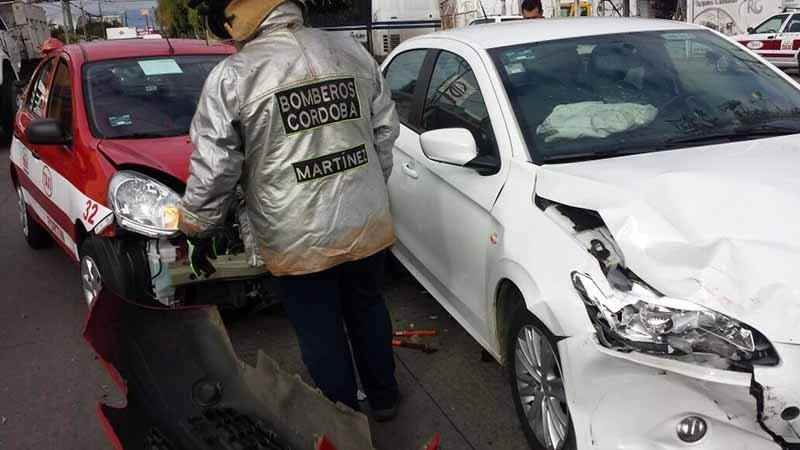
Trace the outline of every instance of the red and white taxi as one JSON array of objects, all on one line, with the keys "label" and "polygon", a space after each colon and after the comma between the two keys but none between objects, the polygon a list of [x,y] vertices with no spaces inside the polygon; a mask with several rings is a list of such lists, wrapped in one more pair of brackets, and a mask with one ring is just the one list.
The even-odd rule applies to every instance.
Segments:
[{"label": "red and white taxi", "polygon": [[[127,298],[156,300],[169,306],[180,301],[198,280],[186,266],[185,240],[178,234],[174,207],[184,189],[192,147],[187,134],[204,83],[210,70],[235,48],[221,44],[209,45],[202,41],[161,39],[89,43],[62,46],[49,52],[36,71],[26,91],[14,123],[14,135],[10,151],[11,175],[17,192],[22,231],[29,245],[36,250],[54,240],[73,259],[80,262],[83,292],[90,304],[103,284]],[[254,274],[243,261],[234,239],[227,239],[227,256],[219,260],[216,280],[238,278],[235,283],[205,283],[202,292],[221,299],[253,297],[254,286],[240,283]]]},{"label": "red and white taxi", "polygon": [[755,27],[748,28],[747,33],[733,37],[736,41],[757,53],[779,68],[798,68],[798,53],[800,49],[800,11],[788,11],[771,16]]}]

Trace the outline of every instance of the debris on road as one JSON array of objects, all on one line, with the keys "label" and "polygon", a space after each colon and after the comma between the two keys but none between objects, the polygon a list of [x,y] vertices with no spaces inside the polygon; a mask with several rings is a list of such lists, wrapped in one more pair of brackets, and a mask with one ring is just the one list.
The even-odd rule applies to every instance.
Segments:
[{"label": "debris on road", "polygon": [[436,330],[400,330],[394,332],[394,337],[402,337],[423,336],[435,336],[438,334]]},{"label": "debris on road", "polygon": [[392,342],[393,347],[401,347],[419,350],[429,354],[434,353],[439,349],[435,348],[423,343],[418,342],[420,337],[428,337],[437,336],[438,332],[435,330],[412,330],[408,329],[406,330],[398,330],[393,333],[394,337],[401,338],[410,338],[410,340],[402,339],[393,339]]},{"label": "debris on road", "polygon": [[[328,450],[373,449],[367,417],[341,404],[334,404],[319,391],[305,384],[299,376],[286,373],[264,353],[258,352],[258,364],[253,368],[236,357],[218,310],[214,307],[198,307],[171,309],[147,308],[124,300],[108,290],[100,292],[92,306],[83,336],[101,358],[104,365],[128,401],[123,409],[100,403],[98,410],[109,438],[119,448],[143,448],[148,443],[164,448],[203,450],[223,447],[274,449],[308,449],[320,435],[325,435],[331,445],[318,448]],[[161,351],[145,352],[135,350],[158,347]]]},{"label": "debris on road", "polygon": [[411,342],[398,339],[394,339],[392,342],[392,347],[401,347],[419,350],[429,354],[435,353],[439,350],[426,344]]}]

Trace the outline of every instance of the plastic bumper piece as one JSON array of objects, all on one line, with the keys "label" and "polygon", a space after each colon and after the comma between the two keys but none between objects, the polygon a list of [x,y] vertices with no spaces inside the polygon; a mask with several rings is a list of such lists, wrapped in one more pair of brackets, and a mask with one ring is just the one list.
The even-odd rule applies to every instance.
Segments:
[{"label": "plastic bumper piece", "polygon": [[[781,446],[759,423],[757,399],[750,393],[752,374],[719,370],[637,353],[622,353],[602,348],[593,334],[564,339],[558,342],[568,402],[575,430],[578,449],[652,449],[665,450],[695,448],[710,450],[781,450]],[[687,443],[680,440],[677,433],[679,421],[690,416],[701,417],[707,425],[707,432],[698,442]]]}]

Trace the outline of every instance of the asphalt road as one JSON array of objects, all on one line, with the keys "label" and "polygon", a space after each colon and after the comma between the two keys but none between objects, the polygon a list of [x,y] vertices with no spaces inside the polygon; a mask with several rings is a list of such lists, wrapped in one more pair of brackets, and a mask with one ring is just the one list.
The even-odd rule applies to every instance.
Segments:
[{"label": "asphalt road", "polygon": [[[0,148],[0,267],[0,450],[42,449],[110,449],[95,415],[98,400],[121,405],[122,399],[80,336],[87,309],[80,295],[78,268],[57,247],[34,252],[25,245],[19,228],[16,200],[7,169],[7,149]],[[415,282],[407,276],[399,276],[389,282],[386,293],[395,328],[436,328],[441,334],[429,342],[440,349],[436,354],[425,354],[407,349],[397,349],[397,374],[404,397],[398,419],[387,424],[373,424],[372,431],[376,447],[385,450],[418,449],[434,432],[440,432],[446,450],[489,449],[517,450],[525,448],[524,439],[516,419],[504,373],[496,363],[480,362],[480,348],[454,320]],[[229,317],[227,323],[233,343],[241,359],[254,365],[256,352],[262,349],[288,371],[299,373],[307,380],[292,329],[280,310],[243,317]]]}]

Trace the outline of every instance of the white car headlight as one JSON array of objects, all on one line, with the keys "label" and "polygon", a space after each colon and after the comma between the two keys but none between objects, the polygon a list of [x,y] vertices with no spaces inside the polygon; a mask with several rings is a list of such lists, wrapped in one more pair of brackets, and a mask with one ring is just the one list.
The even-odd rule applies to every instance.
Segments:
[{"label": "white car headlight", "polygon": [[171,236],[178,231],[178,204],[181,198],[175,192],[163,184],[145,175],[132,171],[120,171],[112,177],[109,186],[109,202],[112,206],[117,222],[122,228],[154,238]]},{"label": "white car headlight", "polygon": [[637,280],[626,280],[626,290],[619,289],[611,283],[610,291],[605,293],[589,275],[573,271],[572,277],[573,285],[585,303],[591,319],[597,330],[600,341],[606,346],[663,355],[694,362],[713,363],[715,358],[724,369],[731,365],[759,364],[770,365],[777,362],[777,357],[771,345],[759,332],[728,316],[688,301],[663,296]]}]

